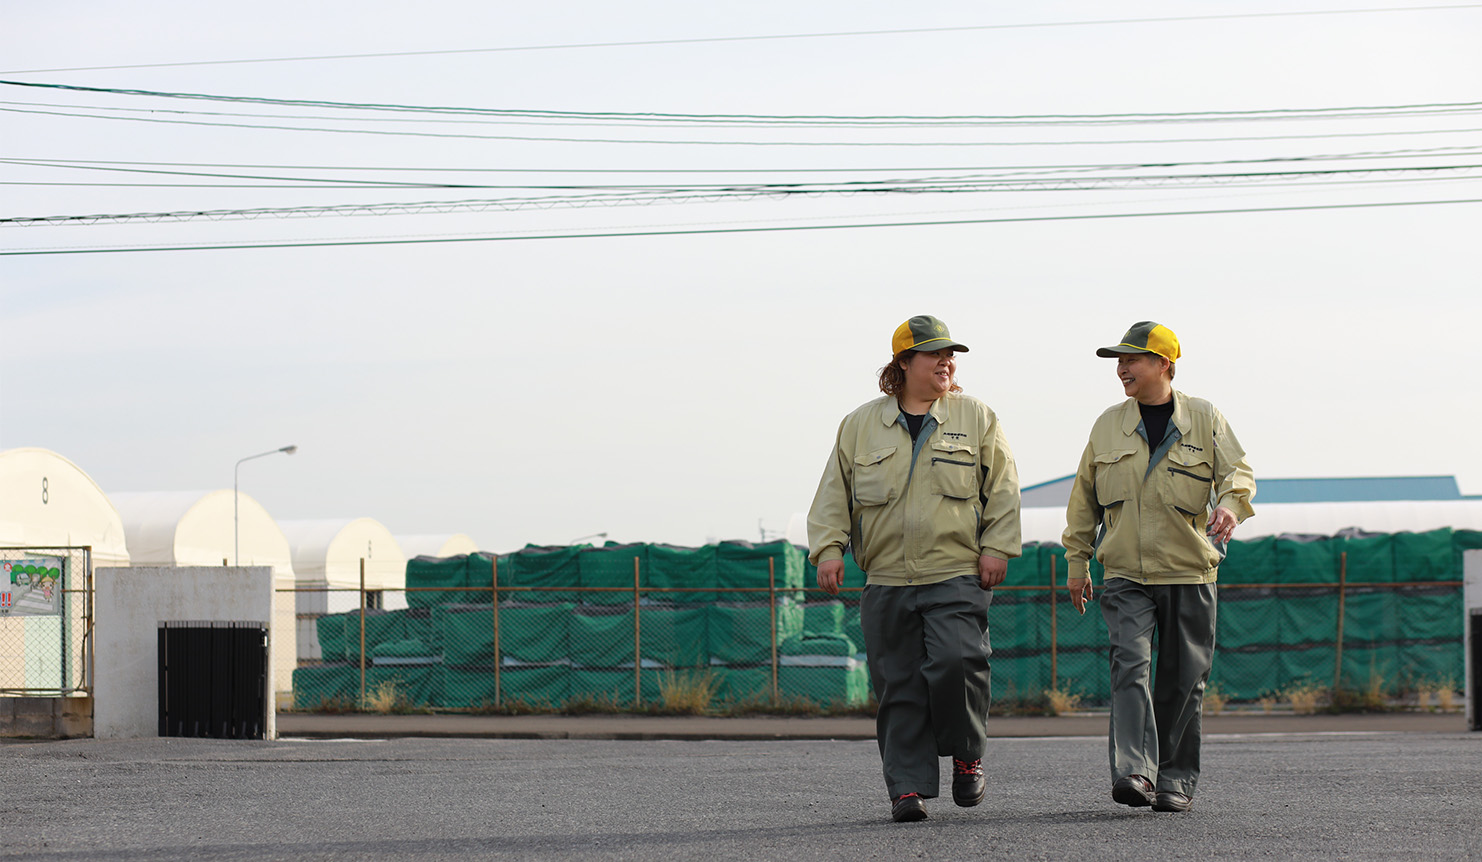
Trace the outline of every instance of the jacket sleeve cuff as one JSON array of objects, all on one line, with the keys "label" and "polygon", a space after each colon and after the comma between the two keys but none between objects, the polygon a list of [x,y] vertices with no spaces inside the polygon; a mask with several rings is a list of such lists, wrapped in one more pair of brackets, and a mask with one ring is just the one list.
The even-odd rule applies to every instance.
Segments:
[{"label": "jacket sleeve cuff", "polygon": [[1006,561],[1020,557],[1022,552],[1018,551],[1011,552],[995,548],[987,547],[982,547],[980,550],[980,556],[990,556]]},{"label": "jacket sleeve cuff", "polygon": [[1227,508],[1236,516],[1238,522],[1242,522],[1254,515],[1254,511],[1250,504],[1246,495],[1237,493],[1230,493],[1221,498],[1216,505]]},{"label": "jacket sleeve cuff", "polygon": [[1089,559],[1078,559],[1067,557],[1067,581],[1077,579],[1090,579],[1089,564]]},{"label": "jacket sleeve cuff", "polygon": [[843,552],[841,548],[836,545],[831,545],[818,552],[814,563],[815,567],[825,562],[842,561],[843,557]]}]

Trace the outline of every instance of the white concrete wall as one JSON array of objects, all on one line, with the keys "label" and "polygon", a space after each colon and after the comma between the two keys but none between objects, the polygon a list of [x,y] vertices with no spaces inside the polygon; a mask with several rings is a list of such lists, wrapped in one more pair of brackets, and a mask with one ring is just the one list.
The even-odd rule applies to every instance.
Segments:
[{"label": "white concrete wall", "polygon": [[[99,568],[96,573],[96,637],[94,701],[94,736],[101,739],[151,737],[158,735],[158,623],[178,621],[262,621],[269,625],[269,653],[273,639],[273,574],[270,566],[218,567],[163,567]],[[269,661],[265,695],[268,705],[266,737],[276,738],[273,667]]]},{"label": "white concrete wall", "polygon": [[1473,612],[1482,613],[1482,550],[1466,550],[1463,555],[1464,591],[1463,596],[1465,702],[1468,728],[1472,730],[1482,730],[1482,706],[1477,703],[1482,694],[1474,683],[1477,675],[1473,665],[1472,654],[1474,646],[1471,637]]}]

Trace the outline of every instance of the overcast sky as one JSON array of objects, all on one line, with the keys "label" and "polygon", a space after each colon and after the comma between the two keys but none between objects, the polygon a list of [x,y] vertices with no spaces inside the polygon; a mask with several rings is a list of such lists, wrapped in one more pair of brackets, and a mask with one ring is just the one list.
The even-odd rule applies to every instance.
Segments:
[{"label": "overcast sky", "polygon": [[[959,380],[1003,419],[1026,486],[1072,473],[1095,415],[1122,397],[1110,362],[1093,354],[1142,318],[1169,325],[1185,345],[1176,385],[1226,413],[1259,477],[1456,474],[1465,493],[1482,493],[1479,398],[1479,203],[1411,203],[1482,199],[1482,62],[1482,3],[1345,14],[1269,14],[1381,8],[1337,2],[746,3],[264,2],[241,6],[160,1],[9,4],[0,38],[0,80],[131,90],[413,106],[727,117],[729,124],[407,113],[0,86],[1,218],[569,197],[588,185],[601,202],[418,213],[0,225],[0,251],[435,239],[482,241],[0,256],[0,447],[43,446],[72,459],[108,492],[229,488],[237,459],[292,443],[300,452],[244,464],[241,485],[279,519],[372,516],[397,533],[467,533],[490,551],[588,536],[688,544],[782,530],[809,502],[841,416],[871,396],[895,326],[912,314],[936,314],[971,351],[959,360]],[[700,184],[883,183],[891,193],[731,196]],[[820,117],[932,117],[902,128],[820,124]],[[617,203],[615,184],[681,189],[677,198]],[[389,53],[405,56],[221,64],[214,61]],[[1327,119],[1255,112],[1370,107]],[[746,232],[533,239],[553,236],[741,229]],[[458,184],[463,188],[371,188],[364,182]],[[1017,125],[938,118],[1038,117]]]}]

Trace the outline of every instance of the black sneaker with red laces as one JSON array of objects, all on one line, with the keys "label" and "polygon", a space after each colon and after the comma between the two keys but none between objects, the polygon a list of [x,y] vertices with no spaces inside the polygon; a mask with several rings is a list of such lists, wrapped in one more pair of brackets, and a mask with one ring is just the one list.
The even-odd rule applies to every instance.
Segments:
[{"label": "black sneaker with red laces", "polygon": [[897,822],[907,822],[925,820],[928,815],[922,798],[915,791],[892,798],[892,819]]},{"label": "black sneaker with red laces", "polygon": [[953,757],[954,770],[952,794],[954,803],[961,807],[970,807],[978,805],[985,797],[986,785],[981,758],[969,761]]}]

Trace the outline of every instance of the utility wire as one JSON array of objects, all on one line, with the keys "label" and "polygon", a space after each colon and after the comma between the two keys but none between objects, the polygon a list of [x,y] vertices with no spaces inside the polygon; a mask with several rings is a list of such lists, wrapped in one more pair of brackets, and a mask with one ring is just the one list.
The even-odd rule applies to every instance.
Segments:
[{"label": "utility wire", "polygon": [[1238,121],[1341,119],[1367,119],[1477,112],[1482,109],[1482,101],[1452,102],[1188,112],[1125,112],[1094,114],[987,115],[815,115],[699,114],[664,112],[600,112],[535,109],[513,109],[308,100],[87,86],[55,83],[0,80],[0,86],[34,88],[128,96],[347,110],[516,118],[667,123],[758,123],[774,125],[828,126],[834,124],[983,124],[1045,126],[1096,124],[1194,123]]},{"label": "utility wire", "polygon": [[1389,181],[1399,175],[1418,175],[1412,178],[1455,180],[1438,174],[1482,170],[1482,164],[1465,165],[1208,174],[1170,174],[1107,178],[1012,179],[967,177],[833,184],[770,184],[682,187],[613,187],[593,189],[531,187],[543,191],[560,190],[563,194],[492,199],[212,209],[78,215],[34,216],[0,218],[0,227],[116,224],[136,221],[179,222],[206,219],[215,221],[245,219],[366,215],[447,214],[457,212],[591,206],[604,206],[768,198],[874,195],[908,195],[1049,191],[1075,191],[1175,186],[1201,188],[1213,186],[1224,188],[1296,184],[1300,180],[1330,182],[1340,177],[1350,184]]},{"label": "utility wire", "polygon": [[20,74],[271,63],[475,54],[534,51],[567,50],[786,40],[867,37],[871,36],[1121,25],[1271,18],[1369,14],[1472,9],[1482,4],[1467,4],[1254,13],[1237,13],[1217,15],[1177,16],[939,27],[722,37],[557,44],[466,49],[452,49],[199,61],[0,71],[0,74]]},{"label": "utility wire", "polygon": [[946,220],[891,222],[860,224],[799,225],[665,230],[651,230],[553,234],[530,236],[497,236],[432,238],[217,244],[169,246],[30,249],[0,251],[0,256],[24,256],[178,251],[227,250],[368,246],[574,239],[623,238],[859,229],[974,225],[1193,216],[1385,208],[1482,203],[1482,198],[1464,199],[1334,204],[1172,211]]},{"label": "utility wire", "polygon": [[144,117],[125,117],[11,108],[0,108],[0,112],[34,114],[78,118],[213,127],[401,137],[570,143],[770,147],[924,147],[1138,145],[1238,142],[1469,133],[1482,131],[1478,128],[1277,135],[1105,140],[998,141],[796,141],[649,139],[544,136],[493,135],[297,126],[243,124]]}]

